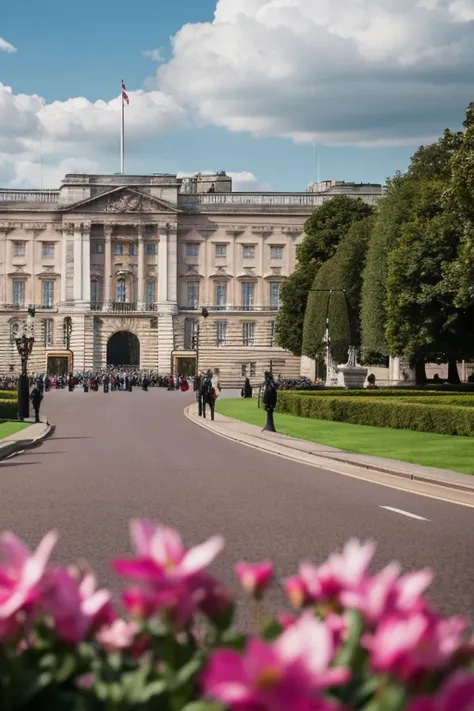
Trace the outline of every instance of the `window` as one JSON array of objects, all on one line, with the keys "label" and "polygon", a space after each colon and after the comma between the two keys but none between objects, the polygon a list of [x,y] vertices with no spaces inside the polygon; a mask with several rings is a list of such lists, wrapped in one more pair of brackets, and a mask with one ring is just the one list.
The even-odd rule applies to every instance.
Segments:
[{"label": "window", "polygon": [[122,256],[123,254],[123,244],[118,243],[114,243],[113,246],[113,254],[117,256]]},{"label": "window", "polygon": [[249,365],[250,377],[255,377],[256,373],[256,364],[255,362],[251,362]]},{"label": "window", "polygon": [[195,309],[198,307],[199,295],[199,282],[193,281],[189,281],[191,282],[187,282],[187,298],[186,303],[187,307]]},{"label": "window", "polygon": [[43,281],[42,286],[42,306],[49,308],[53,307],[54,301],[54,281]]},{"label": "window", "polygon": [[222,308],[226,306],[227,302],[227,282],[217,282],[215,285],[215,305]]},{"label": "window", "polygon": [[186,257],[198,257],[199,255],[199,243],[186,243],[185,246],[185,253]]},{"label": "window", "polygon": [[154,317],[150,319],[150,328],[153,329],[158,329],[158,318],[156,317]]},{"label": "window", "polygon": [[43,330],[44,346],[51,346],[53,343],[53,319],[47,319],[43,321]]},{"label": "window", "polygon": [[251,259],[255,258],[256,250],[255,245],[243,245],[243,258],[246,259]]},{"label": "window", "polygon": [[54,242],[43,242],[42,245],[42,257],[45,258],[50,258],[54,257],[55,251],[55,246]]},{"label": "window", "polygon": [[14,251],[14,256],[17,257],[23,257],[25,256],[26,248],[26,243],[23,241],[16,241],[13,243]]},{"label": "window", "polygon": [[127,302],[126,301],[126,284],[125,279],[118,279],[116,283],[116,302],[123,303]]},{"label": "window", "polygon": [[130,243],[129,248],[129,256],[136,256],[138,252],[138,247],[136,243]]},{"label": "window", "polygon": [[270,347],[274,347],[275,343],[275,321],[270,321],[269,324],[269,333],[270,339],[269,337],[270,343]]},{"label": "window", "polygon": [[226,345],[227,333],[227,321],[221,321],[217,320],[216,323],[216,346],[220,347]]},{"label": "window", "polygon": [[242,292],[242,308],[245,310],[252,310],[254,306],[255,287],[255,283],[251,282],[243,282],[241,286]]},{"label": "window", "polygon": [[146,243],[146,254],[152,256],[157,254],[157,245],[154,243],[153,243],[149,242],[151,243]]},{"label": "window", "polygon": [[225,258],[227,254],[227,245],[225,244],[216,244],[215,247],[215,257],[218,258]]},{"label": "window", "polygon": [[13,280],[13,303],[16,305],[23,306],[25,297],[25,282],[22,280]]},{"label": "window", "polygon": [[270,308],[273,310],[278,310],[279,306],[280,292],[280,282],[270,282]]},{"label": "window", "polygon": [[72,321],[71,317],[65,317],[63,325],[63,333],[64,345],[66,349],[70,349],[71,338],[72,330]]},{"label": "window", "polygon": [[270,248],[270,257],[271,259],[280,260],[283,258],[283,248],[284,247],[280,246],[271,245]]},{"label": "window", "polygon": [[94,241],[92,244],[92,250],[94,254],[103,254],[104,252],[104,244],[101,242]]},{"label": "window", "polygon": [[196,347],[196,339],[198,323],[193,319],[185,319],[184,328],[184,347],[187,351]]},{"label": "window", "polygon": [[11,324],[10,329],[10,337],[12,341],[16,338],[20,338],[21,329],[21,325],[20,323],[16,321]]},{"label": "window", "polygon": [[242,364],[241,367],[241,375],[242,377],[246,377],[247,373],[247,364]]},{"label": "window", "polygon": [[155,301],[155,280],[149,280],[146,285],[146,304],[148,309],[153,308]]},{"label": "window", "polygon": [[242,322],[242,341],[244,346],[253,346],[255,342],[255,322]]},{"label": "window", "polygon": [[98,305],[101,301],[102,294],[101,293],[101,283],[97,280],[93,280],[95,281],[91,281],[91,303],[95,305]]}]

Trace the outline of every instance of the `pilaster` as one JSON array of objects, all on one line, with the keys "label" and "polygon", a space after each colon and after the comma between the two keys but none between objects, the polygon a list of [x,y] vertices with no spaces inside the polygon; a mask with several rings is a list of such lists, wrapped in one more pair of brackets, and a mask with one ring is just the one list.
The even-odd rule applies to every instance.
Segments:
[{"label": "pilaster", "polygon": [[112,267],[112,250],[111,246],[112,226],[106,224],[104,227],[105,244],[104,273],[104,301],[108,304],[111,300],[111,289]]},{"label": "pilaster", "polygon": [[139,224],[137,228],[138,246],[138,292],[137,297],[138,305],[138,309],[141,310],[145,308],[145,302],[146,298],[145,293],[145,247],[143,231],[143,226]]},{"label": "pilaster", "polygon": [[168,231],[166,226],[158,226],[159,243],[158,250],[158,272],[159,276],[158,295],[158,303],[167,303],[168,299]]}]

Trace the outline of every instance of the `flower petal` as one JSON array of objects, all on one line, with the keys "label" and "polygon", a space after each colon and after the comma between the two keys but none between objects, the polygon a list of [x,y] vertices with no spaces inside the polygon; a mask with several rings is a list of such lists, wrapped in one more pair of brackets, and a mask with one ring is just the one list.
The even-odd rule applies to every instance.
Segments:
[{"label": "flower petal", "polygon": [[137,519],[133,519],[130,523],[130,535],[134,545],[137,555],[141,557],[151,557],[151,543],[156,531],[156,526],[147,520]]},{"label": "flower petal", "polygon": [[186,575],[190,575],[199,572],[211,564],[224,547],[225,543],[224,538],[220,536],[213,536],[205,542],[189,550],[185,555],[181,563],[180,570]]}]

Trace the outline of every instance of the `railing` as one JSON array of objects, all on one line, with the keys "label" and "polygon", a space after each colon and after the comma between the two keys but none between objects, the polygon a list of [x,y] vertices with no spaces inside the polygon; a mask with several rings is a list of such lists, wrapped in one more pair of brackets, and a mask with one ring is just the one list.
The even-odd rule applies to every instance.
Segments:
[{"label": "railing", "polygon": [[313,207],[322,205],[323,201],[323,196],[318,194],[308,193],[241,193],[236,192],[232,193],[187,195],[179,195],[178,200],[178,205],[187,208],[198,207],[202,205],[208,205],[212,206],[223,205],[253,205],[282,206]]},{"label": "railing", "polygon": [[0,189],[0,202],[15,202],[38,203],[58,203],[59,199],[59,190],[36,190],[24,189],[20,190],[12,189]]},{"label": "railing", "polygon": [[[209,312],[274,312],[278,311],[279,307],[270,305],[255,305],[245,304],[243,305],[207,305],[206,307]],[[179,306],[180,310],[185,311],[201,311],[202,305],[198,306]]]},{"label": "railing", "polygon": [[157,303],[152,303],[144,302],[146,303],[130,302],[91,302],[91,311],[114,313],[150,312],[157,312]]},{"label": "railing", "polygon": [[57,308],[57,306],[53,304],[52,305],[36,304],[29,304],[7,303],[0,303],[0,311],[27,311],[30,307],[34,307],[37,310],[43,311],[44,310],[53,310]]}]

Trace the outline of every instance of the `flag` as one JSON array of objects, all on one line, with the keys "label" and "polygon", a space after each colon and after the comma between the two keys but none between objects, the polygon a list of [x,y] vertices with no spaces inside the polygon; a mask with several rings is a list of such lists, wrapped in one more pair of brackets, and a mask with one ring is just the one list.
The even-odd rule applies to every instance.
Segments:
[{"label": "flag", "polygon": [[126,87],[123,80],[121,85],[122,87],[122,99],[128,106],[129,104],[129,97],[127,93],[126,92]]}]

